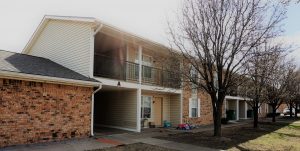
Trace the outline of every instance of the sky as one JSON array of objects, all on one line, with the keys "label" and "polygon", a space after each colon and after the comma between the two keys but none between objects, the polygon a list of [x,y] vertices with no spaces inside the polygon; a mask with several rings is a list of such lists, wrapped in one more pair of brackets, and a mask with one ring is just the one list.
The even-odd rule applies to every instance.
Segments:
[{"label": "sky", "polygon": [[[94,17],[125,30],[155,41],[163,44],[168,45],[168,37],[166,33],[167,25],[167,20],[174,17],[176,12],[180,8],[181,0],[110,0],[25,0],[1,0],[0,11],[0,49],[17,52],[21,52],[41,21],[44,15],[79,16],[86,17]],[[300,10],[300,4],[293,4],[288,8],[287,18],[284,22],[285,34],[282,36],[285,41],[294,45],[294,51],[291,56],[295,57],[296,62],[300,67],[300,22],[299,18]]]}]

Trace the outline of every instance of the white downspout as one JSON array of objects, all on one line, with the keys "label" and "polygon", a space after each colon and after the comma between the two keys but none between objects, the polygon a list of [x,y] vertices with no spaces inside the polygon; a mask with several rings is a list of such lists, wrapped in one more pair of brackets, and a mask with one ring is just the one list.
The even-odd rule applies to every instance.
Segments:
[{"label": "white downspout", "polygon": [[94,94],[98,92],[98,91],[102,89],[102,83],[100,83],[99,87],[92,93],[92,97],[91,108],[91,136],[94,136]]}]

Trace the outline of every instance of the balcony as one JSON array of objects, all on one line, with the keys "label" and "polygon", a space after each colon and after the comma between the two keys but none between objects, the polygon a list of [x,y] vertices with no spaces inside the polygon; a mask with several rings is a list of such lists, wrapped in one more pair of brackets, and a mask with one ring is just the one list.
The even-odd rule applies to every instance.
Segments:
[{"label": "balcony", "polygon": [[[132,62],[121,60],[119,59],[106,56],[97,54],[95,54],[94,75],[97,76],[107,78],[114,79],[131,82],[138,83],[139,79],[139,64]],[[142,84],[157,86],[175,88],[179,88],[180,86],[180,78],[175,78],[179,76],[176,76],[171,72],[161,69],[148,66],[142,65]]]}]

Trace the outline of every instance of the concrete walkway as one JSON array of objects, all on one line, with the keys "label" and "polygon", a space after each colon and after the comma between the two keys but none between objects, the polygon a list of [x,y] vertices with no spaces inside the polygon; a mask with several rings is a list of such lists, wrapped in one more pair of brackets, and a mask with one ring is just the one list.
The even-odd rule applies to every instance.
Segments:
[{"label": "concrete walkway", "polygon": [[149,144],[162,147],[176,150],[185,151],[216,151],[216,149],[206,148],[208,147],[203,147],[187,144],[181,143],[170,141],[164,140],[153,138],[143,138],[145,139],[140,139],[137,141],[147,144]]},{"label": "concrete walkway", "polygon": [[[80,151],[98,149],[117,146],[119,144],[131,144],[140,142],[142,143],[154,145],[166,148],[184,151],[188,150],[191,151],[197,151],[202,150],[209,151],[213,151],[217,149],[214,149],[188,144],[181,143],[159,139],[153,137],[166,135],[176,133],[185,132],[196,133],[198,132],[211,130],[214,128],[211,126],[205,126],[189,131],[181,131],[173,129],[174,130],[166,129],[149,129],[145,130],[141,133],[126,132],[118,133],[112,133],[108,134],[104,133],[100,133],[93,138],[80,139],[63,141],[56,142],[42,143],[26,145],[21,145],[3,148],[0,151],[29,151],[27,150],[36,151]],[[239,123],[226,125],[221,127],[223,128],[239,126],[246,124],[250,121],[244,121]]]},{"label": "concrete walkway", "polygon": [[20,145],[3,148],[1,149],[0,147],[0,151],[45,151],[80,151],[98,149],[115,146],[115,145],[98,142],[96,139],[91,138],[87,138],[85,139],[81,139],[62,141],[56,142],[42,143],[26,145]]}]

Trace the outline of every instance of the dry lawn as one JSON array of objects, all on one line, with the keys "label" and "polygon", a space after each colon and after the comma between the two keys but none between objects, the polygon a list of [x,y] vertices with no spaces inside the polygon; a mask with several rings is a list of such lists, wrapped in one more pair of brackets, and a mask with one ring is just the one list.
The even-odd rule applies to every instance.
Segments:
[{"label": "dry lawn", "polygon": [[193,134],[191,133],[171,134],[168,136],[157,137],[163,139],[184,143],[213,148],[219,149],[230,150],[269,150],[273,151],[278,150],[282,151],[283,150],[300,151],[300,120],[296,121],[283,121],[275,123],[267,122],[259,123],[259,128],[257,129],[252,128],[252,125],[248,125],[230,128],[223,129],[223,137],[217,138],[212,136],[212,131],[208,131],[196,133]]}]

